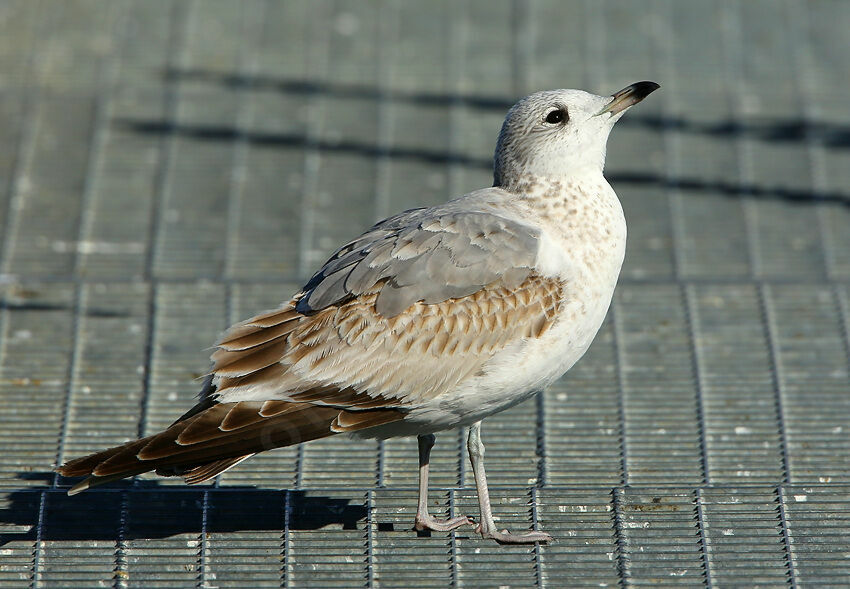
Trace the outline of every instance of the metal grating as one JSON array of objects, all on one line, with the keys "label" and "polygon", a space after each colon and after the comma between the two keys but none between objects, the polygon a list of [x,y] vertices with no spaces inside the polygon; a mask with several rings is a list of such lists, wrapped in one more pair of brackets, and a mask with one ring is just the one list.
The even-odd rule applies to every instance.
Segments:
[{"label": "metal grating", "polygon": [[[0,4],[0,401],[0,587],[259,587],[630,586],[645,585],[838,587],[850,584],[850,126],[846,105],[850,64],[844,50],[850,5],[838,0],[647,2],[529,0],[349,3],[254,0],[83,1],[7,0]],[[560,540],[548,547],[502,547],[482,542],[469,531],[418,536],[409,530],[415,507],[415,441],[357,442],[334,438],[260,455],[201,489],[150,477],[68,498],[51,468],[56,462],[160,428],[190,404],[212,340],[226,325],[289,295],[333,247],[379,217],[488,184],[495,135],[507,107],[527,90],[555,86],[613,90],[638,79],[657,79],[665,88],[621,122],[610,143],[608,175],[622,199],[631,230],[627,260],[610,315],[588,355],[544,396],[488,420],[484,431],[495,513],[507,527],[543,527]],[[437,514],[476,513],[462,432],[441,434],[434,452],[432,501]]]}]

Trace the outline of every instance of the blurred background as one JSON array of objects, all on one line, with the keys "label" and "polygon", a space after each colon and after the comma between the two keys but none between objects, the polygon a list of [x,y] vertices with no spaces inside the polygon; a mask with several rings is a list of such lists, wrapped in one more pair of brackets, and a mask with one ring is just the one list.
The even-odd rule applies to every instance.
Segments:
[{"label": "blurred background", "polygon": [[[850,114],[849,3],[838,0],[563,1],[551,0],[402,2],[118,0],[71,1],[2,0],[0,12],[0,586],[397,587],[631,586],[645,583],[705,586],[844,586],[850,583]],[[553,546],[500,547],[466,530],[420,538],[410,530],[415,512],[416,440],[354,443],[336,438],[260,455],[201,488],[149,476],[66,498],[67,482],[51,473],[55,463],[160,429],[192,405],[212,342],[227,325],[289,297],[334,248],[383,216],[491,185],[491,154],[504,113],[517,98],[537,89],[575,87],[606,95],[640,79],[658,81],[663,88],[625,116],[610,138],[607,176],[622,200],[630,231],[626,262],[609,318],[584,360],[542,397],[486,421],[484,432],[495,512],[507,528],[541,527],[559,539]],[[460,432],[439,435],[432,470],[434,511],[478,514]]]}]

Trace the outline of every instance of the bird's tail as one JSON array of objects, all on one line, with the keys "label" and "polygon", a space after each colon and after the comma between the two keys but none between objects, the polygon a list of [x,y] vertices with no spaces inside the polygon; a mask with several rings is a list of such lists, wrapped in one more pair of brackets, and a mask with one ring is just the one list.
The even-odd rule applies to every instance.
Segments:
[{"label": "bird's tail", "polygon": [[350,411],[315,404],[284,401],[242,401],[216,404],[180,420],[162,432],[68,462],[55,470],[64,477],[88,476],[85,480],[72,487],[68,493],[72,495],[97,485],[154,470],[165,476],[183,476],[187,483],[194,484],[211,478],[260,451],[286,446],[321,438],[341,432],[354,431],[396,421],[403,415],[394,409]]}]

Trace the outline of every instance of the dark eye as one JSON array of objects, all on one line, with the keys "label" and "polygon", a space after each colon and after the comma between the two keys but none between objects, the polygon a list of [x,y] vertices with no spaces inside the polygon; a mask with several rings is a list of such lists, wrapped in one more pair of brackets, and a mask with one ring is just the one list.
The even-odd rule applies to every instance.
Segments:
[{"label": "dark eye", "polygon": [[550,124],[558,124],[568,120],[568,115],[566,109],[562,108],[559,108],[548,113],[545,119],[546,122]]}]

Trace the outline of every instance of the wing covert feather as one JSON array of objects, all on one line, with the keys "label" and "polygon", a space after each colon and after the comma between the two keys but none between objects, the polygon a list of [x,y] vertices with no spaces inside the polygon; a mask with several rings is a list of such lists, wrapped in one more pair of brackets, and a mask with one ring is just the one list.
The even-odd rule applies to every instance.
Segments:
[{"label": "wing covert feather", "polygon": [[466,296],[485,286],[503,278],[506,272],[519,283],[532,271],[537,256],[539,231],[531,226],[482,210],[459,210],[452,202],[441,207],[408,211],[379,223],[361,236],[337,250],[307,284],[297,304],[297,311],[304,313],[315,312],[359,296],[380,285],[378,312],[390,316],[402,312],[415,302],[438,303],[451,298]]}]

